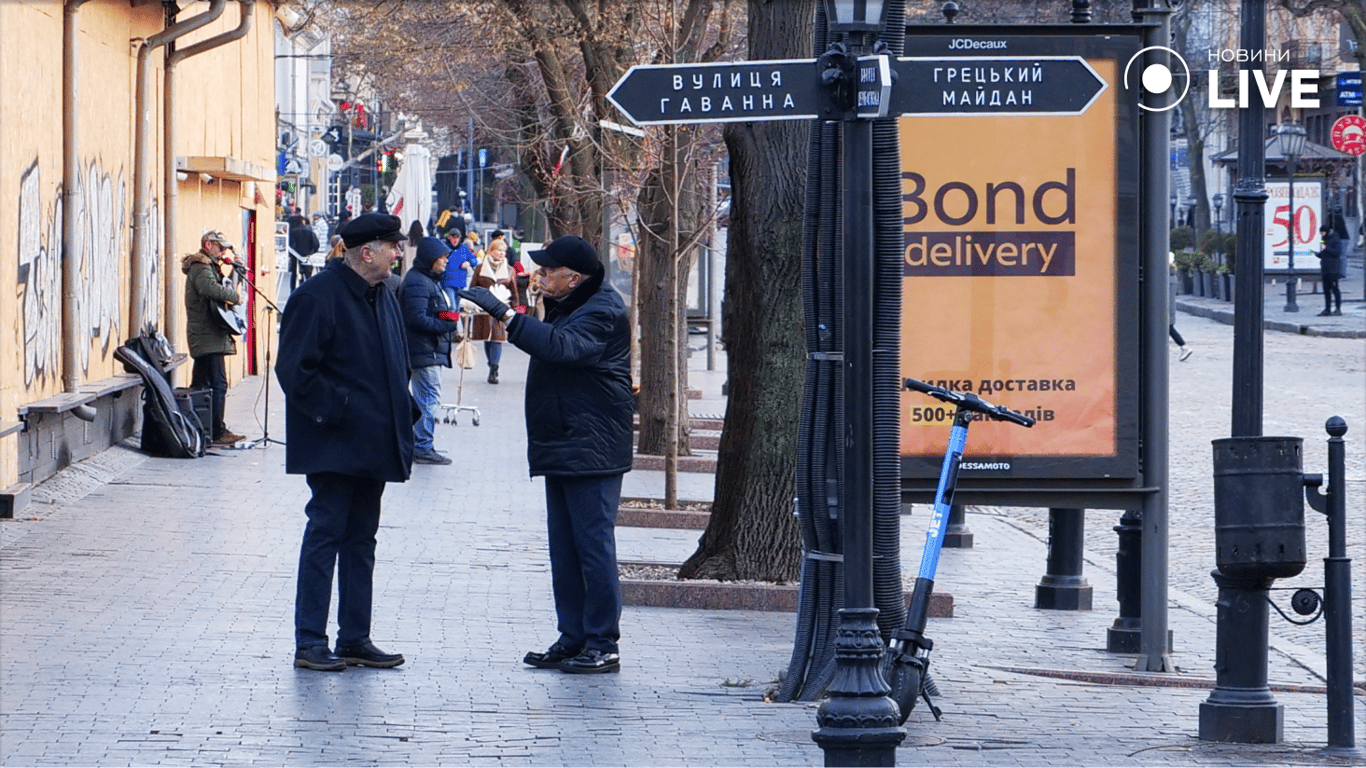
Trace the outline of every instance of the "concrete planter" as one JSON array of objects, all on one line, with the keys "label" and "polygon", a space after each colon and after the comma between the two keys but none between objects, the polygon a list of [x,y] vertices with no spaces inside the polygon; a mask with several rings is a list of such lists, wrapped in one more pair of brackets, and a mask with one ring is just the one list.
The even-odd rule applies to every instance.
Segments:
[{"label": "concrete planter", "polygon": [[[798,609],[799,585],[764,585],[701,581],[621,579],[623,604],[629,606],[700,609],[709,610],[746,610],[795,613]],[[953,599],[950,594],[935,594],[930,598],[929,618],[953,618]],[[908,604],[911,596],[908,592],[905,597]],[[655,562],[647,565],[663,565]]]}]

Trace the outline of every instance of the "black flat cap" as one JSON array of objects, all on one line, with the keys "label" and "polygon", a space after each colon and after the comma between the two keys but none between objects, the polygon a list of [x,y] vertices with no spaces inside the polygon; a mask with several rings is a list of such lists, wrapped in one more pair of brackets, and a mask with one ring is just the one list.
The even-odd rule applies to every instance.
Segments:
[{"label": "black flat cap", "polygon": [[401,220],[396,216],[374,213],[367,213],[352,219],[338,229],[338,233],[342,238],[347,248],[352,248],[378,240],[397,242],[405,240],[406,236],[401,230]]},{"label": "black flat cap", "polygon": [[562,266],[585,275],[599,275],[603,269],[593,245],[581,237],[570,235],[558,238],[543,249],[530,251],[529,255],[533,262],[544,267],[553,268]]}]

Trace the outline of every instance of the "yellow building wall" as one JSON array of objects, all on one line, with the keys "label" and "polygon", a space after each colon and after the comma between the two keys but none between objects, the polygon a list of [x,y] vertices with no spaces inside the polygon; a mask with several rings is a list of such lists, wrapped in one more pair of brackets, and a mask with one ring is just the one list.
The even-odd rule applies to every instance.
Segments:
[{"label": "yellow building wall", "polygon": [[[63,3],[59,0],[3,0],[0,11],[0,433],[14,428],[23,406],[62,394],[63,112]],[[111,352],[130,335],[131,249],[134,207],[137,42],[165,28],[162,3],[121,0],[90,0],[78,9],[78,180],[72,202],[77,206],[80,238],[67,249],[81,276],[78,294],[77,384],[96,382],[123,372]],[[252,30],[243,38],[185,60],[177,67],[176,156],[232,157],[274,174],[273,3],[263,0],[254,4]],[[179,327],[171,340],[177,351],[185,352],[182,255],[197,250],[200,232],[218,228],[239,242],[239,255],[272,267],[273,177],[262,182],[219,180],[206,184],[194,173],[178,184],[177,241],[163,248],[164,47],[149,56],[151,154],[147,181],[152,191],[148,232],[156,252],[150,278],[158,328],[166,328],[166,301],[177,302]],[[0,491],[17,483],[23,462],[14,433],[0,437]],[[238,27],[241,4],[229,0],[220,19],[176,41],[181,48]],[[261,318],[259,332],[228,361],[230,383],[248,373],[248,343],[263,347],[261,335],[274,325]],[[247,253],[243,226],[254,215],[258,223],[257,254]],[[178,18],[185,19],[207,10],[208,2],[184,3]],[[273,299],[274,277],[257,280]],[[176,385],[188,383],[188,365],[177,373]],[[169,268],[173,279],[167,292],[163,276]]]}]

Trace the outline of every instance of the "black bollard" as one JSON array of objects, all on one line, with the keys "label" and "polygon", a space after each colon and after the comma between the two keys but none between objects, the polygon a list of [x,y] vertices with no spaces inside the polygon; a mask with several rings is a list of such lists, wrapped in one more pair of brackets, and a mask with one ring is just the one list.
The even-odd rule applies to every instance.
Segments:
[{"label": "black bollard", "polygon": [[1119,541],[1116,553],[1116,588],[1119,607],[1119,615],[1107,630],[1107,651],[1113,653],[1140,653],[1141,617],[1141,549],[1142,537],[1141,510],[1126,510],[1113,530],[1117,533]]},{"label": "black bollard", "polygon": [[1036,608],[1060,610],[1092,610],[1092,588],[1083,577],[1084,510],[1071,508],[1050,508],[1049,513],[1049,531],[1047,571],[1036,588]]},{"label": "black bollard", "polygon": [[1318,510],[1327,513],[1329,528],[1329,556],[1324,560],[1325,576],[1323,617],[1325,621],[1327,673],[1327,710],[1328,746],[1323,752],[1338,757],[1362,757],[1362,751],[1356,748],[1354,731],[1353,652],[1351,638],[1351,560],[1346,555],[1345,445],[1343,437],[1349,428],[1344,420],[1336,416],[1327,421],[1325,428],[1330,437],[1328,448],[1329,471],[1326,509]]},{"label": "black bollard", "polygon": [[972,548],[974,543],[974,535],[967,527],[965,519],[965,509],[963,505],[954,504],[950,508],[950,513],[942,547],[947,548]]},{"label": "black bollard", "polygon": [[[1118,534],[1119,541],[1116,553],[1116,589],[1119,613],[1112,626],[1107,629],[1107,653],[1141,653],[1142,601],[1141,587],[1142,565],[1142,510],[1125,510],[1118,525],[1112,529]],[[1173,630],[1168,630],[1167,653],[1173,652]]]}]

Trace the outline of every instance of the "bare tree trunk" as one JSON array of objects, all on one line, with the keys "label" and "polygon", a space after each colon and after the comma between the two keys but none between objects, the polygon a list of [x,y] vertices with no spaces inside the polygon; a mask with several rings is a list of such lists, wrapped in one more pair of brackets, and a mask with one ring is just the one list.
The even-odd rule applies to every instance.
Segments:
[{"label": "bare tree trunk", "polygon": [[[668,292],[666,334],[662,357],[665,363],[667,382],[664,393],[667,407],[665,417],[665,507],[671,509],[678,509],[677,480],[680,430],[680,388],[680,378],[685,375],[686,368],[679,365],[679,350],[677,329],[680,323],[677,286],[679,282],[680,241],[678,224],[681,190],[681,172],[679,152],[678,125],[670,125],[667,167],[672,205],[669,250],[670,284],[675,289]],[[667,333],[672,327],[673,333]]]},{"label": "bare tree trunk", "polygon": [[[674,434],[676,414],[686,412],[686,349],[679,339],[687,332],[678,308],[686,291],[686,275],[692,263],[699,217],[698,177],[692,160],[693,132],[680,132],[678,152],[666,158],[657,171],[650,174],[639,198],[639,295],[637,303],[640,325],[640,393],[638,450],[641,454],[667,456],[672,444],[678,455],[690,455],[688,426],[685,421],[678,423]],[[675,188],[681,191],[681,200],[674,192]]]},{"label": "bare tree trunk", "polygon": [[[712,517],[696,551],[681,568],[679,578],[752,579],[770,581],[795,581],[801,556],[798,528],[793,512],[798,434],[805,364],[800,269],[804,209],[807,124],[783,122],[732,123],[724,130],[731,161],[732,197],[727,255],[723,337],[729,362],[729,395],[720,446]],[[749,0],[749,59],[793,58],[810,55],[815,0],[793,0],[783,3]]]}]

